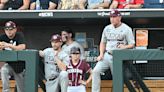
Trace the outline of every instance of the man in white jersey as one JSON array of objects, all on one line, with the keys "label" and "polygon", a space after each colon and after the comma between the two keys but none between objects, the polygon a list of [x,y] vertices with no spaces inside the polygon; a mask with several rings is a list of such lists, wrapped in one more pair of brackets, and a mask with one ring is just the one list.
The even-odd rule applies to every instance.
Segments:
[{"label": "man in white jersey", "polygon": [[100,54],[97,58],[97,63],[93,70],[92,83],[92,92],[100,92],[100,87],[101,83],[100,74],[101,73],[105,71],[110,68],[110,69],[113,74],[113,61],[112,50],[119,49],[126,49],[133,48],[135,43],[134,38],[132,31],[132,29],[127,25],[121,22],[121,17],[122,19],[121,13],[117,10],[111,10],[110,15],[110,20],[111,24],[107,25],[104,29],[102,35],[101,41],[100,44]]},{"label": "man in white jersey", "polygon": [[51,46],[53,47],[49,48],[44,49],[46,50],[40,51],[39,52],[40,56],[43,57],[44,57],[45,69],[45,76],[47,81],[46,82],[46,92],[59,92],[60,89],[61,91],[62,92],[67,92],[68,82],[68,73],[66,71],[66,65],[68,65],[69,57],[69,55],[62,51],[61,47],[62,43],[62,40],[60,35],[56,34],[52,36],[50,42],[51,40]]},{"label": "man in white jersey", "polygon": [[74,47],[79,47],[81,52],[80,51],[81,55],[81,59],[85,59],[84,50],[84,49],[78,42],[74,41],[74,38],[75,36],[71,29],[72,28],[64,27],[63,28],[61,32],[62,40],[64,43],[63,47],[62,45],[62,50],[66,52],[66,53],[70,55],[71,48]]}]

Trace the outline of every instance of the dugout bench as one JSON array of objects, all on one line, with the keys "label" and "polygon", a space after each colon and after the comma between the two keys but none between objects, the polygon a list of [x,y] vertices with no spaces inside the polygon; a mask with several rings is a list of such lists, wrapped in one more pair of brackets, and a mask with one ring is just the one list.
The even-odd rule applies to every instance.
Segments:
[{"label": "dugout bench", "polygon": [[[134,49],[128,49],[124,50],[114,50],[113,53],[113,92],[123,92],[123,88],[124,82],[126,78],[124,78],[123,63],[128,60],[130,61],[139,60],[164,60],[164,50],[156,49],[139,50]],[[134,69],[136,76],[137,76],[139,80],[141,80],[141,79],[137,72]],[[144,86],[142,87],[146,88],[145,86],[143,82],[142,84],[142,81],[139,82],[141,82],[141,86]],[[146,89],[145,90],[144,92],[150,92],[148,91],[150,90]]]},{"label": "dugout bench", "polygon": [[25,92],[38,92],[38,69],[39,59],[39,55],[37,50],[29,50],[15,51],[11,51],[4,50],[0,51],[0,61],[3,62],[8,61],[15,62],[20,61],[25,62],[25,66],[26,70],[25,75]]}]

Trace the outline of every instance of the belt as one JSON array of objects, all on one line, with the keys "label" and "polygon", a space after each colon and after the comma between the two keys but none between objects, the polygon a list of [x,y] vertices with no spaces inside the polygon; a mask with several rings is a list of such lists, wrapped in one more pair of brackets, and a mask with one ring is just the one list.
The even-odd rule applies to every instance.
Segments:
[{"label": "belt", "polygon": [[56,63],[52,62],[44,62],[47,64],[53,64],[54,65]]},{"label": "belt", "polygon": [[56,75],[54,78],[48,79],[46,80],[48,81],[52,81],[56,79],[57,77]]},{"label": "belt", "polygon": [[110,55],[112,55],[112,52],[110,51],[105,51]]}]

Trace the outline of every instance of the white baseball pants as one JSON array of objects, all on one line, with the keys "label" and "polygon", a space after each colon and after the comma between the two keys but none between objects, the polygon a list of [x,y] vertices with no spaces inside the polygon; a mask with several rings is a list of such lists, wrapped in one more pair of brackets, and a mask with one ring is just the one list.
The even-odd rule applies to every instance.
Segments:
[{"label": "white baseball pants", "polygon": [[107,69],[111,69],[112,75],[113,73],[113,56],[109,54],[106,52],[105,51],[103,60],[97,62],[97,63],[93,70],[92,75],[92,92],[100,92],[100,88],[101,82],[100,74],[105,72]]},{"label": "white baseball pants", "polygon": [[68,82],[69,82],[68,77],[68,72],[66,71],[61,71],[58,77],[55,79],[51,81],[47,80],[46,85],[46,92],[59,92],[61,88],[61,92],[67,92]]},{"label": "white baseball pants", "polygon": [[3,65],[1,69],[2,86],[3,86],[2,92],[12,92],[10,91],[9,80],[9,76],[12,76],[13,75],[16,82],[17,91],[20,92],[25,92],[24,89],[25,88],[24,85],[24,77],[25,71],[24,71],[20,73],[16,73],[11,66],[6,63],[6,64]]}]

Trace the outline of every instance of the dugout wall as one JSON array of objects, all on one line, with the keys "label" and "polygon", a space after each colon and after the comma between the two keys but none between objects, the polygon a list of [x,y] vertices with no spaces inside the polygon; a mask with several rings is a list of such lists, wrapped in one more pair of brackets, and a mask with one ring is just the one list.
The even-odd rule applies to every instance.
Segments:
[{"label": "dugout wall", "polygon": [[[0,24],[1,30],[0,32],[2,32],[3,26],[6,21],[11,20],[15,21],[19,27],[19,30],[23,31],[25,35],[26,40],[28,49],[43,49],[49,46],[50,46],[49,40],[52,34],[56,33],[60,33],[60,28],[63,26],[67,26],[71,28],[75,33],[78,32],[86,33],[86,38],[90,38],[94,40],[92,40],[92,45],[90,46],[98,46],[100,41],[102,31],[104,27],[105,26],[110,23],[109,20],[109,11],[111,10],[83,10],[77,11],[79,10],[69,11],[71,10],[66,11],[62,11],[58,10],[50,11],[43,10],[33,11],[27,10],[29,11],[0,11]],[[129,10],[121,10],[123,15],[123,22],[124,22],[133,28],[164,28],[163,22],[164,20],[164,9],[133,9]],[[158,44],[159,44],[164,47],[164,42],[162,42],[164,38],[161,38],[164,36],[163,32],[164,30],[160,31],[152,34],[149,39],[150,41],[154,39],[156,36],[160,35],[161,39],[157,39],[160,43],[156,43],[154,47],[155,49],[157,45]],[[110,79],[105,76],[103,79]],[[150,42],[150,46],[154,44]],[[88,49],[87,47],[86,50]]]}]

